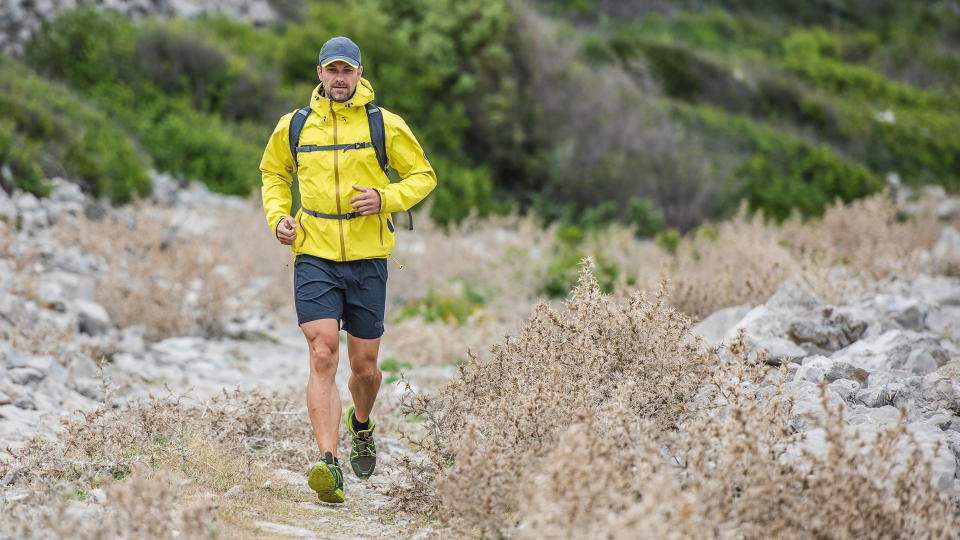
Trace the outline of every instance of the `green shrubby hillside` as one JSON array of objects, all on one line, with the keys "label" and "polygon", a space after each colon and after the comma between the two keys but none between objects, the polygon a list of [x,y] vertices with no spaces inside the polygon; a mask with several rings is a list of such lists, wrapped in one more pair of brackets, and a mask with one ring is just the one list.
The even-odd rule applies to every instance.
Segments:
[{"label": "green shrubby hillside", "polygon": [[45,184],[45,178],[56,176],[71,176],[92,193],[124,202],[136,194],[145,195],[149,189],[146,170],[151,161],[141,148],[101,110],[87,102],[84,97],[60,84],[53,83],[38,76],[23,65],[9,58],[0,56],[0,162],[10,167],[13,178],[0,180],[14,182],[23,190],[44,196],[50,187]]},{"label": "green shrubby hillside", "polygon": [[[674,3],[669,10],[649,2],[590,0],[542,3],[517,0],[443,2],[363,0],[345,4],[317,0],[289,10],[286,20],[267,28],[221,19],[129,21],[107,11],[84,9],[63,13],[30,39],[24,60],[3,59],[4,110],[0,124],[0,158],[23,188],[42,193],[42,178],[55,173],[76,178],[96,192],[122,201],[146,189],[145,171],[149,166],[203,181],[220,192],[246,194],[259,185],[258,157],[277,118],[305,103],[314,84],[317,50],[330,35],[349,35],[362,46],[366,76],[374,83],[378,104],[403,115],[418,136],[441,177],[430,212],[441,223],[517,208],[588,229],[614,221],[632,225],[645,237],[671,227],[687,230],[706,220],[730,215],[744,199],[751,209],[782,220],[794,212],[815,217],[837,199],[848,202],[882,190],[885,176],[894,171],[908,184],[940,183],[953,191],[960,187],[960,23],[944,3],[825,1],[802,6],[718,0]],[[48,127],[64,98],[80,104],[71,108],[70,131]],[[31,115],[49,118],[35,126]]]}]

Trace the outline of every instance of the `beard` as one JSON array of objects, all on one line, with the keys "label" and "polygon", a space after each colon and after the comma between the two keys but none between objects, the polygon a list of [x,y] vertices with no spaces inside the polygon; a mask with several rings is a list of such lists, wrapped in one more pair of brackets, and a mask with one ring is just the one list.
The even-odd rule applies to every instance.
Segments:
[{"label": "beard", "polygon": [[356,88],[351,89],[348,87],[332,87],[328,90],[324,88],[324,97],[336,102],[345,102],[350,100],[355,93]]}]

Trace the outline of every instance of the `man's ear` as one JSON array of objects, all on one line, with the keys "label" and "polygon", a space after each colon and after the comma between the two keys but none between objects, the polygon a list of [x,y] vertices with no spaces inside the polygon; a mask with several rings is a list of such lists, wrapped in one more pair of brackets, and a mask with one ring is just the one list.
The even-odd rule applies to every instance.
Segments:
[{"label": "man's ear", "polygon": [[357,72],[358,70],[358,76],[362,77],[363,71],[363,65],[359,66]]},{"label": "man's ear", "polygon": [[317,68],[317,72],[318,78],[321,78],[322,68],[322,66],[318,65]]}]

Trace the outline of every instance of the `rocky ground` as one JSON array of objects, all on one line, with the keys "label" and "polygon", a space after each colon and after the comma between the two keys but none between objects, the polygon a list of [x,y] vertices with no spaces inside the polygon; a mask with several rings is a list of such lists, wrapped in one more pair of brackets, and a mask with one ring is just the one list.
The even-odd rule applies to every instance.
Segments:
[{"label": "rocky ground", "polygon": [[[92,216],[134,223],[132,212],[159,213],[170,241],[185,241],[215,226],[212,210],[249,211],[248,201],[212,194],[197,185],[186,186],[167,176],[155,174],[152,201],[144,207],[116,209],[87,197],[73,184],[55,179],[53,195],[42,200],[25,193],[0,194],[0,448],[0,468],[10,461],[10,452],[34,436],[57,437],[64,419],[77,419],[103,402],[116,405],[149,396],[173,393],[198,401],[227,389],[267,389],[299,395],[307,373],[307,350],[295,322],[255,302],[269,276],[245,275],[237,293],[228,297],[214,337],[200,327],[174,337],[150,341],[149,328],[114,319],[99,301],[98,288],[114,261],[69,244],[49,231]],[[797,451],[823,452],[823,432],[810,419],[823,414],[821,388],[825,386],[828,403],[842,408],[852,439],[869,440],[879,430],[903,420],[933,462],[933,485],[950,495],[960,493],[960,279],[947,274],[960,258],[960,233],[947,226],[933,250],[925,255],[930,273],[886,279],[831,306],[794,282],[785,282],[765,304],[730,307],[705,318],[693,330],[715,346],[732,342],[741,331],[750,354],[772,365],[786,366],[787,378],[782,387],[794,399],[791,428],[806,435]],[[364,484],[347,474],[348,503],[337,508],[318,505],[305,484],[303,471],[277,470],[269,481],[282,484],[311,516],[306,522],[267,515],[247,516],[260,534],[292,537],[435,536],[439,526],[401,515],[385,521],[375,514],[390,503],[385,488],[396,473],[397,460],[408,453],[394,419],[385,421],[377,442],[382,458],[377,477]],[[455,367],[413,366],[406,373],[414,385],[435,386],[454,375]],[[97,493],[85,501],[70,501],[71,510],[96,521],[109,511],[109,502]],[[26,497],[14,471],[0,479],[0,506]],[[402,393],[399,384],[384,385],[378,407],[394,416]],[[346,399],[347,361],[341,361],[337,384]],[[194,307],[200,298],[189,291],[181,302]],[[238,497],[238,491],[232,488],[212,498]],[[774,369],[761,387],[778,384]]]},{"label": "rocky ground", "polygon": [[[787,281],[764,305],[733,307],[716,312],[699,323],[693,330],[715,346],[731,342],[743,331],[749,351],[774,365],[786,365],[788,374],[782,390],[794,400],[790,422],[794,431],[807,433],[803,443],[805,449],[822,455],[825,447],[822,428],[811,428],[811,419],[824,414],[821,397],[821,385],[825,385],[829,405],[841,408],[852,439],[861,438],[869,441],[879,429],[898,424],[902,410],[907,427],[933,462],[933,482],[943,493],[960,494],[960,344],[960,278],[922,274],[913,278],[895,278],[878,285],[878,291],[859,295],[843,305],[829,305],[795,284]],[[956,231],[947,228],[937,248],[941,257],[958,250]],[[768,384],[775,384],[774,372],[770,373]]]},{"label": "rocky ground", "polygon": [[[0,189],[0,224],[7,256],[0,250],[0,444],[0,469],[11,460],[11,453],[35,436],[58,437],[64,420],[79,419],[105,401],[114,406],[139,399],[173,393],[197,401],[226,390],[271,390],[299,397],[306,380],[308,351],[294,319],[265,310],[247,295],[234,296],[214,338],[198,332],[151,342],[144,337],[148,328],[111,319],[107,309],[97,303],[97,285],[112,262],[63,243],[50,232],[53,226],[68,224],[86,214],[124,214],[82,194],[75,185],[55,179],[53,195],[42,200],[26,193],[7,194]],[[276,470],[273,479],[316,514],[310,521],[295,523],[266,516],[255,516],[255,530],[271,536],[342,538],[432,535],[433,528],[419,529],[403,519],[387,524],[377,514],[387,501],[383,493],[397,459],[406,452],[389,417],[378,432],[379,472],[369,482],[361,482],[350,473],[346,477],[347,504],[330,508],[318,504],[301,471]],[[162,211],[171,226],[170,234],[186,238],[208,227],[209,210],[247,208],[245,200],[212,194],[199,186],[184,187],[168,176],[155,175],[153,199],[138,212]],[[110,509],[103,493],[95,493],[88,501],[70,501],[71,510],[96,522]],[[0,480],[0,506],[26,497],[29,493],[16,485],[15,469]],[[452,375],[453,368],[416,368],[404,369],[411,381],[439,381]],[[383,415],[393,415],[401,394],[399,383],[384,384],[378,406]],[[337,381],[346,406],[349,370],[343,345]],[[247,276],[247,289],[257,290],[259,276]],[[305,407],[293,412],[308,422]],[[235,489],[216,497],[236,497]]]}]

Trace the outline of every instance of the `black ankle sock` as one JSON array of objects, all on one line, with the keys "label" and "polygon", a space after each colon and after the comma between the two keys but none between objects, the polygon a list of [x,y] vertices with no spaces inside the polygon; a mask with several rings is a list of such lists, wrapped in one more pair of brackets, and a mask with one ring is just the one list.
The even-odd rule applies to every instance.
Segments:
[{"label": "black ankle sock", "polygon": [[369,429],[369,419],[362,423],[358,421],[354,414],[351,419],[353,430],[357,432]]},{"label": "black ankle sock", "polygon": [[323,461],[329,465],[331,465],[335,463],[334,458],[331,452],[326,452],[323,457],[322,460]]}]

